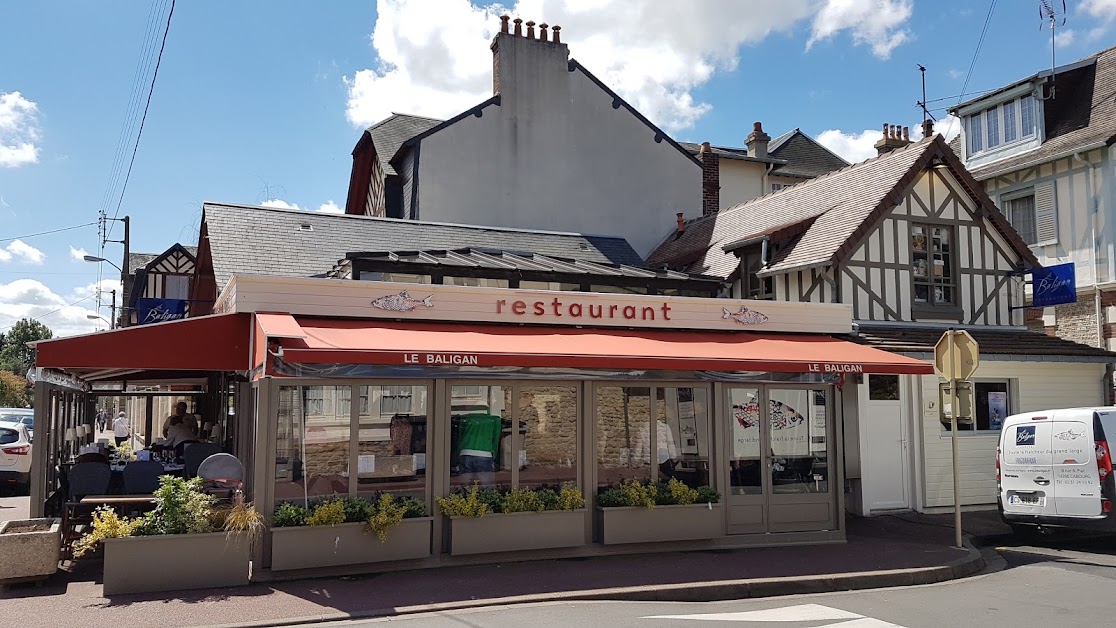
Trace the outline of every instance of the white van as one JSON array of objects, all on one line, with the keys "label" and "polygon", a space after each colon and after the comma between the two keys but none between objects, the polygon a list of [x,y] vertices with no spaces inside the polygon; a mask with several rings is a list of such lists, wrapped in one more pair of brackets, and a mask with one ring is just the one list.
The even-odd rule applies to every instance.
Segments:
[{"label": "white van", "polygon": [[1051,410],[1014,415],[1006,418],[1002,428],[996,463],[999,508],[1003,518],[1016,532],[1028,532],[1043,527],[1056,527],[1116,531],[1116,515],[1113,511],[1116,491],[1108,434],[1116,441],[1116,406]]}]

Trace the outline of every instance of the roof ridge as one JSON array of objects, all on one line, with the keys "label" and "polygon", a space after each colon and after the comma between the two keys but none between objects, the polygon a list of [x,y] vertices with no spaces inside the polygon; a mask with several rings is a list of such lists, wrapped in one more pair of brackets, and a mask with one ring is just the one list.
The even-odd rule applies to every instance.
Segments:
[{"label": "roof ridge", "polygon": [[580,232],[562,231],[461,223],[416,220],[397,218],[325,212],[300,208],[293,208],[275,207],[211,201],[203,201],[203,209],[207,207],[271,211],[320,217],[327,219],[350,219],[376,221],[417,225],[427,225],[518,233],[526,233],[587,238],[596,238],[627,241],[622,236],[614,235],[593,234]]},{"label": "roof ridge", "polygon": [[445,122],[444,120],[425,116],[421,116],[412,114],[393,112],[389,116],[377,122],[366,128],[366,131],[378,128],[398,117],[405,117],[431,121],[437,123]]}]

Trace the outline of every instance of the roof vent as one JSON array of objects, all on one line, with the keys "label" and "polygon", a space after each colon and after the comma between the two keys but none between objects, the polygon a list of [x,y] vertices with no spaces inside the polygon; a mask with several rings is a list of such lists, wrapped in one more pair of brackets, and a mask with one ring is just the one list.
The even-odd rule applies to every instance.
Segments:
[{"label": "roof vent", "polygon": [[299,230],[303,232],[308,232],[313,231],[313,228],[311,224],[307,223],[303,223],[299,225]]},{"label": "roof vent", "polygon": [[583,243],[579,243],[579,248],[584,251],[588,251],[589,247],[587,243],[581,242]]}]

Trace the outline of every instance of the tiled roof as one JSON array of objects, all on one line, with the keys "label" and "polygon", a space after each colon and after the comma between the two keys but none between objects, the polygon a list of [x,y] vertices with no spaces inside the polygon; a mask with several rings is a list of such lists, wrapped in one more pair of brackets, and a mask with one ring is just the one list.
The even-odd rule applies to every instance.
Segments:
[{"label": "tiled roof", "polygon": [[223,287],[234,273],[303,277],[324,276],[349,252],[476,247],[535,252],[544,255],[607,264],[643,266],[644,262],[627,241],[620,237],[440,223],[227,204],[205,203],[204,214],[217,287]]},{"label": "tiled roof", "polygon": [[787,164],[775,168],[770,174],[802,178],[812,178],[849,166],[847,162],[798,129],[795,129],[772,141],[769,145],[769,155],[777,159],[784,160]]},{"label": "tiled roof", "polygon": [[396,174],[390,162],[404,142],[442,123],[442,120],[404,114],[393,113],[391,116],[366,129],[372,139],[386,176]]},{"label": "tiled roof", "polygon": [[[145,267],[154,260],[165,253],[165,251],[162,253],[129,253],[128,271],[130,275],[134,275],[136,271]],[[198,249],[194,246],[183,246],[190,254],[196,257]]]},{"label": "tiled roof", "polygon": [[[783,160],[772,157],[766,158],[761,158],[749,156],[746,148],[742,148],[715,146],[711,146],[712,152],[720,158],[761,163],[781,164],[785,163]],[[699,155],[702,144],[690,142],[679,142],[679,145],[692,155]]]},{"label": "tiled roof", "polygon": [[978,179],[985,179],[998,173],[1017,169],[1044,162],[1084,146],[1102,143],[1111,144],[1116,138],[1116,46],[1091,56],[1093,63],[1076,63],[1057,73],[1055,98],[1044,102],[1046,138],[1040,147],[1012,157],[975,168],[971,172]]},{"label": "tiled roof", "polygon": [[[1116,363],[1116,353],[1037,332],[1008,329],[978,328],[967,331],[978,342],[981,355],[1011,355],[1015,359],[1030,359],[1040,360],[1061,357],[1085,358],[1089,361]],[[935,345],[948,327],[876,326],[859,324],[859,334],[854,341],[880,349],[897,353],[932,353]]]},{"label": "tiled roof", "polygon": [[754,237],[769,236],[785,245],[770,261],[763,274],[773,274],[811,266],[831,263],[854,243],[864,224],[889,205],[898,203],[904,187],[935,159],[941,159],[989,212],[990,219],[1026,261],[1037,265],[1033,255],[988,198],[980,185],[970,178],[941,136],[917,142],[852,166],[815,178],[688,223],[681,234],[664,243],[648,257],[651,265],[664,264],[690,272],[728,278],[738,269],[738,258],[724,248]]}]

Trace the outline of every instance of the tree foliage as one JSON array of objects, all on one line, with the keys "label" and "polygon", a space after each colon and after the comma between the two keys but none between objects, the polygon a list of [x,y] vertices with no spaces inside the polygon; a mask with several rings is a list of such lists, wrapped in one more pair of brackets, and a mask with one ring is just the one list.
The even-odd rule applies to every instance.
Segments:
[{"label": "tree foliage", "polygon": [[5,370],[0,370],[0,407],[15,407],[19,408],[31,406],[31,391],[26,381],[23,376],[14,374]]},{"label": "tree foliage", "polygon": [[35,350],[27,346],[28,342],[50,339],[54,336],[52,332],[46,325],[26,317],[15,323],[0,340],[0,367],[21,376],[25,375],[28,369],[35,365]]}]

